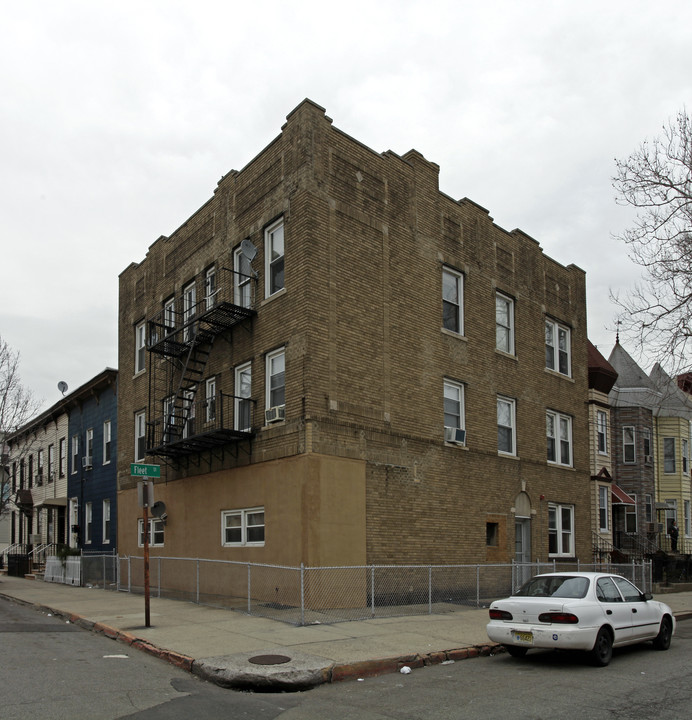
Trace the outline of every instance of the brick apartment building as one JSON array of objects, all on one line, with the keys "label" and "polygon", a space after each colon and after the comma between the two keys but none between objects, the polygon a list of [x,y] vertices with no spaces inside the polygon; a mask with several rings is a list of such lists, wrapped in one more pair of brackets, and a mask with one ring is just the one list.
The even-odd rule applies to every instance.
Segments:
[{"label": "brick apartment building", "polygon": [[280,134],[244,168],[222,177],[212,197],[174,232],[153,242],[144,259],[121,272],[119,313],[118,536],[120,554],[141,554],[142,514],[129,464],[136,461],[162,464],[154,498],[165,503],[167,520],[153,519],[150,538],[153,554],[310,566],[379,564],[508,562],[513,559],[590,558],[592,485],[590,481],[585,274],[574,265],[564,266],[544,255],[538,243],[520,230],[505,231],[475,202],[447,197],[438,187],[439,168],[416,151],[376,153],[334,127],[323,109],[307,99],[289,114]]}]

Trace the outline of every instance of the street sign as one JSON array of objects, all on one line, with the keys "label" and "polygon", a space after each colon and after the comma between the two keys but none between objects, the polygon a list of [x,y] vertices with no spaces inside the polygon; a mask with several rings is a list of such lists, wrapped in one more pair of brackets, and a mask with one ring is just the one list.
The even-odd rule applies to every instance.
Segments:
[{"label": "street sign", "polygon": [[135,463],[131,463],[131,477],[161,478],[161,466],[159,465]]}]

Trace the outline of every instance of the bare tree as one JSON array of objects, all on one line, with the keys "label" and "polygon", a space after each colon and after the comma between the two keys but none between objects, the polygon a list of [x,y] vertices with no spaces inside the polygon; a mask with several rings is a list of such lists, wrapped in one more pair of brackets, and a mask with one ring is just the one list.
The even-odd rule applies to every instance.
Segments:
[{"label": "bare tree", "polygon": [[41,403],[34,397],[32,392],[22,384],[19,372],[19,353],[14,351],[0,335],[0,517],[7,510],[11,502],[10,491],[11,482],[7,460],[5,439],[31,419],[39,409]]},{"label": "bare tree", "polygon": [[633,225],[618,237],[627,244],[630,259],[642,268],[642,281],[632,290],[623,295],[612,296],[621,309],[619,321],[622,330],[637,342],[639,348],[667,365],[682,370],[692,357],[690,342],[692,338],[692,120],[685,109],[664,124],[662,136],[646,141],[625,160],[616,160],[617,173],[613,179],[618,203],[630,206],[637,211]]}]

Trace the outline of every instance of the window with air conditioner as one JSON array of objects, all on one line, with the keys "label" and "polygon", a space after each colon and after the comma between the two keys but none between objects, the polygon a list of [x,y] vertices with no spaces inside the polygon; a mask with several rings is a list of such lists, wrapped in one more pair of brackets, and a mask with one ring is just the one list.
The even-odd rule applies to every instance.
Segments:
[{"label": "window with air conditioner", "polygon": [[443,388],[444,396],[444,435],[445,442],[463,445],[466,441],[464,401],[464,388],[463,384],[449,380],[444,380]]},{"label": "window with air conditioner", "polygon": [[285,352],[283,348],[266,355],[266,398],[265,419],[266,423],[276,422],[285,418]]}]

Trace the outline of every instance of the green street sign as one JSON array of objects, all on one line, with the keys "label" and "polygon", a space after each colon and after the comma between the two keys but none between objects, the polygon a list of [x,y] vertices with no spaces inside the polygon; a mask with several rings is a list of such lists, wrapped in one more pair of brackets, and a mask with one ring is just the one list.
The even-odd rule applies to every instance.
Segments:
[{"label": "green street sign", "polygon": [[161,478],[161,466],[159,465],[135,463],[131,463],[131,477],[156,478]]}]

